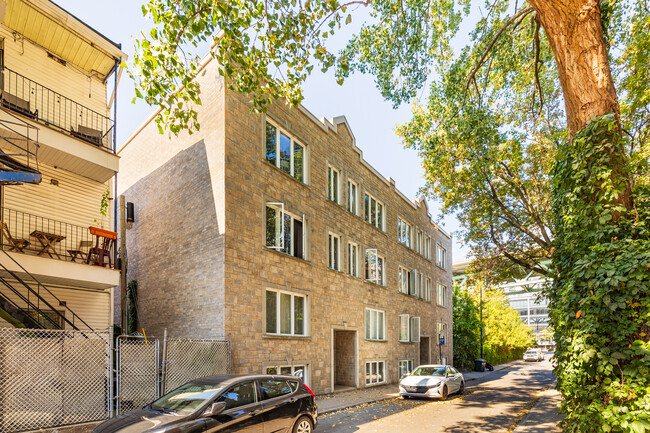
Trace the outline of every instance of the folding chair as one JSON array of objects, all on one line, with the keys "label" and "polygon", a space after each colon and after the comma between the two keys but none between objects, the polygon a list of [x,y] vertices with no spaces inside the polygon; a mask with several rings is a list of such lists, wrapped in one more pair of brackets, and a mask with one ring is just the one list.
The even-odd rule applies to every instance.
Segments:
[{"label": "folding chair", "polygon": [[[0,221],[2,228],[2,236],[6,238],[10,242],[7,244],[9,247],[9,251],[14,250],[18,252],[24,253],[23,249],[27,247],[32,243],[25,239],[17,239],[13,238],[9,230],[8,225],[4,221]],[[5,244],[3,240],[3,245]]]},{"label": "folding chair", "polygon": [[71,258],[71,262],[76,262],[76,258],[80,258],[82,263],[87,259],[88,252],[92,245],[92,241],[85,241],[83,240],[79,242],[78,249],[74,250],[67,250],[67,251]]}]

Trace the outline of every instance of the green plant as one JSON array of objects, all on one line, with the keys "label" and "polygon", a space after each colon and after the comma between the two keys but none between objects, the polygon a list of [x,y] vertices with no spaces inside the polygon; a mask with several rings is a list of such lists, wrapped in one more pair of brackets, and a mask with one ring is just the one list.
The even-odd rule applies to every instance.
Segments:
[{"label": "green plant", "polygon": [[641,432],[650,430],[650,265],[650,194],[645,186],[631,190],[635,205],[632,209],[617,203],[627,186],[612,168],[611,156],[619,154],[625,142],[620,138],[614,114],[595,119],[576,135],[571,146],[564,146],[558,154],[554,168],[553,185],[553,204],[556,215],[557,252],[554,256],[553,263],[557,273],[553,287],[548,291],[551,322],[555,329],[558,384],[564,397],[562,408],[566,415],[563,424],[566,432],[610,431],[621,432]]}]

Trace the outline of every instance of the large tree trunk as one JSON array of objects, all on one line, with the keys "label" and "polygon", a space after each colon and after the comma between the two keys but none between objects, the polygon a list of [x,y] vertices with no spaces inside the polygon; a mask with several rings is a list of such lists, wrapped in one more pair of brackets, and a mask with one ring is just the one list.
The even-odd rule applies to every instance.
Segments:
[{"label": "large tree trunk", "polygon": [[[609,64],[607,49],[602,26],[599,0],[529,0],[539,19],[548,39],[556,60],[566,108],[569,140],[593,118],[614,112],[621,134],[620,108]],[[620,181],[627,184],[623,194],[615,201],[630,210],[633,206],[629,176],[624,171],[626,156],[621,152],[613,151],[610,155],[612,169]]]},{"label": "large tree trunk", "polygon": [[559,76],[564,95],[568,124],[568,130],[570,139],[594,117],[614,112],[619,119],[620,110],[607,55],[607,49],[603,33],[599,0],[529,0],[539,19],[550,43],[558,66]]}]

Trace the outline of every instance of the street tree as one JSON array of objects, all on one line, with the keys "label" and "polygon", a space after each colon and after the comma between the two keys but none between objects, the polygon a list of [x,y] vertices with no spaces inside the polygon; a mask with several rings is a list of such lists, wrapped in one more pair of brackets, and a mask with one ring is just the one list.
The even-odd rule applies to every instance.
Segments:
[{"label": "street tree", "polygon": [[[157,123],[173,132],[198,129],[194,105],[200,103],[200,89],[193,79],[199,71],[198,58],[190,54],[192,46],[208,41],[229,87],[249,95],[252,109],[261,110],[277,98],[295,106],[302,100],[301,86],[315,65],[324,70],[335,66],[339,82],[355,71],[374,74],[380,94],[397,104],[411,100],[428,81],[432,81],[428,103],[415,107],[413,120],[399,130],[406,144],[420,150],[427,173],[427,189],[441,196],[447,209],[461,213],[465,238],[482,257],[502,256],[509,261],[490,264],[501,270],[507,262],[545,274],[538,263],[552,257],[554,286],[549,292],[551,317],[556,334],[559,387],[564,395],[565,431],[650,431],[650,345],[650,276],[648,159],[650,16],[645,0],[527,0],[487,0],[478,19],[473,20],[469,0],[362,0],[345,3],[334,0],[268,0],[264,2],[205,0],[150,0],[142,9],[156,23],[153,31],[139,39],[132,73],[138,85],[137,95],[162,108]],[[328,50],[327,41],[341,26],[352,21],[351,11],[361,6],[369,8],[372,17],[338,54]],[[457,54],[450,47],[464,24],[471,28],[469,44]]]}]

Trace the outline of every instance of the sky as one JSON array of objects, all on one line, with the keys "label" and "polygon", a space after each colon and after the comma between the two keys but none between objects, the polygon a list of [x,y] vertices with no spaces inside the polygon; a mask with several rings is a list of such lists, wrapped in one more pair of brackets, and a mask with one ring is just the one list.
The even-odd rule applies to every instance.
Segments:
[{"label": "sky", "polygon": [[[363,152],[363,158],[384,176],[393,178],[398,189],[410,199],[415,199],[424,183],[424,170],[416,151],[404,148],[394,131],[395,127],[411,119],[411,106],[406,104],[394,109],[391,103],[384,100],[375,86],[373,76],[354,74],[341,86],[336,83],[332,72],[323,74],[315,68],[305,85],[303,105],[318,118],[324,117],[329,119],[342,115],[348,120],[356,139],[356,144]],[[132,59],[134,48],[134,40],[143,30],[151,29],[152,23],[144,19],[141,9],[142,0],[54,0],[57,4],[114,42],[122,44],[122,50]],[[123,73],[118,87],[117,104],[117,148],[152,113],[154,109],[139,99],[134,105],[134,86],[127,74]],[[454,216],[441,217],[437,200],[427,200],[433,219],[449,234],[459,229],[459,223]],[[342,46],[354,27],[363,21],[364,11],[357,11],[353,16],[353,24],[348,31],[340,32],[332,42]],[[454,263],[467,260],[468,249],[460,245],[454,235],[452,257]]]}]

